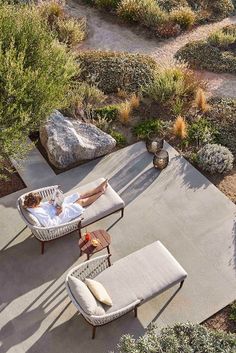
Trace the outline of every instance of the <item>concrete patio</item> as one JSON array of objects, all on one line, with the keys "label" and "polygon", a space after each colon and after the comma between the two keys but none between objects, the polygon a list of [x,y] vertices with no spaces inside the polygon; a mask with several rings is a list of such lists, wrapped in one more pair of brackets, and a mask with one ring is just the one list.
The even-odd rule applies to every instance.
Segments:
[{"label": "concrete patio", "polygon": [[105,353],[114,349],[121,335],[128,332],[136,336],[141,335],[150,323],[155,322],[160,327],[177,322],[201,322],[235,299],[236,287],[236,206],[171,147],[166,145],[171,159],[168,167],[160,173],[152,167],[152,156],[147,152],[144,144],[140,142],[100,159],[91,162],[56,176],[36,150],[32,152],[34,159],[30,158],[21,174],[29,189],[60,183],[64,192],[103,176],[108,177],[112,186],[126,202],[125,217],[112,227],[118,216],[114,214],[89,228],[107,227],[112,237],[112,262],[158,239],[169,249],[189,274],[184,287],[178,292],[173,288],[142,306],[137,319],[131,313],[106,326],[98,329],[96,339],[92,341],[90,327],[77,312],[67,297],[64,285],[64,278],[69,269],[85,259],[79,257],[79,250],[77,244],[78,234],[73,234],[46,245],[45,254],[41,257],[39,243],[31,236],[18,215],[15,204],[17,198],[25,189],[1,199],[0,206],[0,223],[1,227],[0,242],[1,249],[0,262],[0,301],[1,353],[45,352],[66,353],[88,353],[92,352]]}]

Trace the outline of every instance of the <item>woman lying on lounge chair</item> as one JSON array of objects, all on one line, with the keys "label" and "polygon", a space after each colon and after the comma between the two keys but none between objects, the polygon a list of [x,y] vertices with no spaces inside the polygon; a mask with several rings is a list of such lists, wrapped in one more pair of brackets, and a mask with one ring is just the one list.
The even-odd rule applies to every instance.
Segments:
[{"label": "woman lying on lounge chair", "polygon": [[36,217],[42,226],[47,227],[54,226],[66,223],[70,221],[75,218],[79,217],[83,212],[85,207],[89,206],[94,202],[105,192],[108,185],[108,181],[106,180],[94,189],[82,194],[80,194],[77,192],[65,197],[61,206],[57,205],[55,207],[53,200],[45,202],[41,202],[43,198],[37,193],[30,193],[25,197],[24,202],[24,206],[30,213]]}]

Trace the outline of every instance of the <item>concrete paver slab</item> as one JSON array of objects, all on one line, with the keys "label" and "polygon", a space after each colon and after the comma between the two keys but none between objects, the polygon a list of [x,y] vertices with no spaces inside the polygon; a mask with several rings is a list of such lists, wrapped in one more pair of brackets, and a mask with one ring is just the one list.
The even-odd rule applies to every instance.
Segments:
[{"label": "concrete paver slab", "polygon": [[[0,244],[2,249],[0,259],[1,306],[0,319],[2,344],[0,351],[5,353],[26,352],[34,353],[49,352],[58,352],[105,353],[114,348],[119,339],[120,335],[127,332],[139,336],[151,322],[156,322],[159,327],[179,321],[201,322],[208,317],[235,299],[236,285],[235,277],[236,273],[236,206],[170,146],[166,144],[170,157],[170,163],[164,171],[159,172],[152,167],[152,157],[146,150],[144,144],[140,142],[105,157],[86,164],[56,176],[50,176],[42,181],[42,185],[59,184],[67,191],[102,176],[108,177],[112,186],[124,199],[126,203],[125,216],[109,230],[112,238],[111,252],[114,261],[158,239],[168,248],[187,271],[189,275],[183,288],[175,295],[176,288],[173,288],[139,308],[139,316],[136,320],[131,313],[98,330],[96,340],[90,340],[90,328],[69,301],[64,288],[64,278],[69,269],[85,259],[79,257],[76,233],[46,245],[45,254],[41,256],[37,242],[24,227],[15,207],[16,198],[22,191],[1,199],[0,210],[0,221],[1,227]],[[118,216],[113,215],[88,228],[93,229],[100,227],[109,228]]]}]

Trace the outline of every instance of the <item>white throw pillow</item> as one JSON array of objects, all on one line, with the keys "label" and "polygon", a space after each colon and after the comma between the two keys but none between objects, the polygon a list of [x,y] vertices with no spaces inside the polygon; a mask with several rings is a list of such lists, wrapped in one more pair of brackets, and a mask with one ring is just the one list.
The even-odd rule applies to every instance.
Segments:
[{"label": "white throw pillow", "polygon": [[69,286],[74,298],[79,305],[84,311],[86,313],[90,315],[96,315],[100,316],[105,314],[105,311],[101,304],[97,301],[93,295],[84,282],[73,276],[69,276],[68,278],[68,282]]},{"label": "white throw pillow", "polygon": [[100,282],[90,279],[85,279],[85,282],[88,287],[98,301],[107,305],[112,306],[112,300],[111,298],[104,287]]}]

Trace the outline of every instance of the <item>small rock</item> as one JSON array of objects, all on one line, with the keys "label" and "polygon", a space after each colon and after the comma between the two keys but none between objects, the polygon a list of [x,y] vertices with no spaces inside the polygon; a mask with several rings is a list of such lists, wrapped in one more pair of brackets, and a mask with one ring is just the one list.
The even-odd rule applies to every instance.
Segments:
[{"label": "small rock", "polygon": [[60,169],[68,168],[68,167],[73,166],[83,161],[90,160],[104,155],[111,152],[116,145],[116,141],[108,134],[102,131],[93,124],[81,122],[80,121],[63,116],[59,111],[55,110],[49,117],[44,125],[40,129],[40,140],[46,151],[50,162],[56,167]]}]

